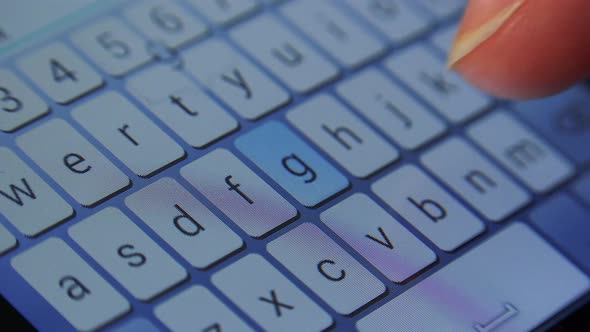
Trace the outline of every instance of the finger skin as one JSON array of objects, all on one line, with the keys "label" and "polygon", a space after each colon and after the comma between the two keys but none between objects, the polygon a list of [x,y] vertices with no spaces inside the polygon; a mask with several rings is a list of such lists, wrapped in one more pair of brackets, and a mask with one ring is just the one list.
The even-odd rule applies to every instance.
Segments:
[{"label": "finger skin", "polygon": [[[453,64],[453,69],[457,70],[471,83],[483,90],[500,97],[519,99],[540,97],[556,93],[590,76],[590,0],[526,0],[504,23],[496,32],[465,56]],[[466,16],[455,41],[460,41],[461,36],[480,24],[513,0],[472,0],[466,11]]]}]

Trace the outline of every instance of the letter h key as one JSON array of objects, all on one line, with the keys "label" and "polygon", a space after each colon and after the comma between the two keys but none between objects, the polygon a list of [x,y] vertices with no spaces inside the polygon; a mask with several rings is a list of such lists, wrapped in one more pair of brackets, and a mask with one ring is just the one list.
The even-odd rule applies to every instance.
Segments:
[{"label": "letter h key", "polygon": [[367,126],[357,117],[332,97],[324,95],[312,99],[287,114],[288,120],[353,175],[362,178],[366,178],[378,170],[393,162],[398,158],[399,152]]}]

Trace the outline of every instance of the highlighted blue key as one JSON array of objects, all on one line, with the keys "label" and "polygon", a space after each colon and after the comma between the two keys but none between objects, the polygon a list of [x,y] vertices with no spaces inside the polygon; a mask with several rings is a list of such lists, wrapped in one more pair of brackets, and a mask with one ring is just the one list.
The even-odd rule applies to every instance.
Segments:
[{"label": "highlighted blue key", "polygon": [[272,121],[238,138],[235,143],[236,147],[281,186],[305,206],[310,207],[316,206],[327,199],[348,187],[349,183],[347,178],[283,124]]}]

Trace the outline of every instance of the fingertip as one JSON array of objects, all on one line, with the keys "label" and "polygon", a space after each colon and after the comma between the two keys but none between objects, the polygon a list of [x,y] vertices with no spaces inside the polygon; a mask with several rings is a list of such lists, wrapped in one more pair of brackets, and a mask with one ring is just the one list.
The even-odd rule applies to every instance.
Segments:
[{"label": "fingertip", "polygon": [[448,67],[452,70],[457,62],[472,52],[491,37],[517,12],[524,2],[524,0],[499,0],[495,1],[477,0],[471,2],[467,8],[465,14],[449,55],[448,60]]},{"label": "fingertip", "polygon": [[[501,24],[495,26],[492,32],[471,49],[457,56],[457,46],[471,33],[491,18],[497,17],[503,9],[497,6],[494,12],[490,11],[485,15],[479,12],[482,7],[477,7],[476,3],[490,3],[485,0],[471,2],[466,12],[466,16],[457,36],[454,49],[450,55],[452,69],[458,71],[470,82],[479,88],[496,96],[515,99],[532,98],[550,95],[566,88],[590,75],[590,38],[586,35],[590,28],[590,1],[583,0],[557,1],[551,0],[522,1],[507,17],[502,15]],[[500,0],[506,4],[514,5],[514,1]]]}]

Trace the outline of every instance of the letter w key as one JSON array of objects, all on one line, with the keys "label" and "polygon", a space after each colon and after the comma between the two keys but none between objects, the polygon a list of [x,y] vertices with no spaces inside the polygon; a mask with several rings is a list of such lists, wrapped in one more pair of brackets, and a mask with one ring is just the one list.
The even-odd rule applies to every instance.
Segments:
[{"label": "letter w key", "polygon": [[50,227],[70,217],[73,213],[73,209],[36,174],[8,148],[0,148],[0,164],[3,168],[0,172],[0,211],[19,231],[28,236],[35,236]]}]

